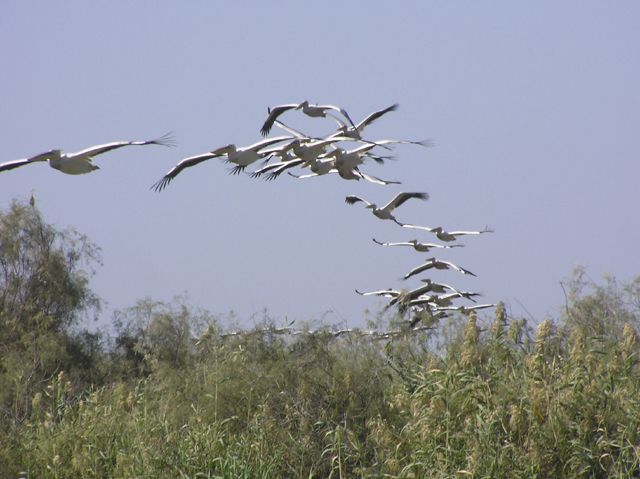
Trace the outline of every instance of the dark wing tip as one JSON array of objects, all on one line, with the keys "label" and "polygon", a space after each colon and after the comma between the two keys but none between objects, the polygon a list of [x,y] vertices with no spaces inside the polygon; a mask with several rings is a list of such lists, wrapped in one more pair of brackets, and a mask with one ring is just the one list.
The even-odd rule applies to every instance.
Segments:
[{"label": "dark wing tip", "polygon": [[267,136],[271,130],[272,124],[268,124],[268,122],[265,122],[265,123],[261,129],[260,132],[262,136]]},{"label": "dark wing tip", "polygon": [[174,133],[170,131],[159,137],[149,142],[149,144],[154,144],[169,147],[175,147],[177,143],[176,144],[175,138],[173,134]]},{"label": "dark wing tip", "polygon": [[160,179],[149,188],[157,192],[161,192],[168,185],[172,179],[172,177],[165,176]]},{"label": "dark wing tip", "polygon": [[345,198],[345,202],[348,204],[353,204],[359,201],[363,201],[361,199],[355,196],[348,196]]}]

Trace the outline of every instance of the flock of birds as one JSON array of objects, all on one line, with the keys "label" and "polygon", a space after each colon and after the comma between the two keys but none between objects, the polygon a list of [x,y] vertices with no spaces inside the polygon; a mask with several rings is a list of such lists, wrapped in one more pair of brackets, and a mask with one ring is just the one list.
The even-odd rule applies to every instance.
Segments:
[{"label": "flock of birds", "polygon": [[[157,192],[162,191],[183,171],[210,159],[219,158],[232,166],[230,174],[240,174],[249,166],[261,161],[263,165],[248,174],[253,178],[276,179],[285,171],[294,178],[303,179],[334,173],[347,180],[362,180],[380,185],[401,184],[397,181],[384,180],[364,172],[361,168],[369,159],[381,164],[393,157],[379,150],[390,151],[396,144],[411,144],[425,147],[430,146],[430,141],[374,140],[363,137],[366,127],[390,112],[397,110],[398,103],[374,112],[355,124],[345,109],[332,105],[312,104],[305,102],[280,105],[269,108],[267,117],[260,131],[264,139],[248,146],[239,147],[234,144],[229,144],[199,155],[184,158],[150,187]],[[359,295],[389,298],[387,308],[395,306],[402,315],[410,314],[410,327],[414,328],[424,317],[441,318],[453,311],[464,312],[496,306],[492,304],[477,304],[475,299],[480,293],[462,291],[446,284],[436,282],[429,278],[422,278],[420,286],[411,290],[391,288],[367,292],[356,291]],[[169,133],[155,139],[143,141],[118,141],[90,147],[75,153],[65,153],[56,148],[28,158],[11,161],[0,164],[0,172],[39,162],[48,162],[49,166],[64,173],[74,175],[89,173],[100,168],[92,162],[96,156],[124,147],[153,145],[174,146],[173,136]],[[464,245],[453,244],[460,236],[475,235],[491,232],[488,228],[478,231],[447,231],[441,227],[428,227],[402,223],[395,218],[394,211],[410,199],[427,200],[429,195],[423,192],[400,192],[382,207],[361,197],[348,195],[345,199],[347,204],[364,203],[376,218],[392,221],[403,228],[422,230],[432,234],[443,243],[424,243],[415,239],[404,242],[383,242],[373,239],[376,244],[383,246],[406,246],[425,254],[433,249],[450,249]],[[325,137],[314,137],[303,133],[280,121],[283,114],[291,111],[300,111],[311,118],[329,118],[336,122],[336,130]],[[476,276],[472,272],[451,262],[430,257],[404,275],[405,280],[430,270],[453,270],[464,275]],[[275,125],[285,133],[279,136],[267,137]],[[288,170],[296,167],[309,173],[295,174]],[[454,300],[469,301],[473,304],[455,305]],[[345,149],[344,144],[353,144],[353,148]]]}]

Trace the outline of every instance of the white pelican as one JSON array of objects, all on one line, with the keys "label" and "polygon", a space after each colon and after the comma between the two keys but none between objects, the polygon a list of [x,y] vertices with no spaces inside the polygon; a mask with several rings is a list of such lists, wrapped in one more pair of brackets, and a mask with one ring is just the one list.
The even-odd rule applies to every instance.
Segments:
[{"label": "white pelican", "polygon": [[402,292],[397,290],[393,290],[389,288],[390,289],[367,292],[362,292],[355,288],[356,293],[362,296],[381,296],[385,297],[396,298],[400,296]]},{"label": "white pelican", "polygon": [[415,239],[411,240],[407,242],[400,242],[390,243],[388,242],[384,243],[377,240],[375,238],[371,239],[377,244],[384,246],[408,246],[413,247],[416,251],[421,252],[427,252],[434,248],[447,248],[462,247],[465,245],[444,245],[428,243],[423,243],[419,242]]},{"label": "white pelican", "polygon": [[412,225],[408,224],[404,224],[403,226],[409,228],[424,230],[434,233],[439,240],[447,242],[455,241],[458,236],[469,235],[479,235],[485,233],[490,233],[494,232],[491,228],[486,228],[480,231],[452,231],[450,232],[445,230],[441,227],[437,227],[433,228],[421,226]]},{"label": "white pelican", "polygon": [[463,274],[468,274],[472,276],[477,276],[470,271],[463,268],[451,262],[447,261],[439,260],[434,257],[431,258],[427,259],[425,263],[414,268],[403,277],[405,280],[413,276],[429,269],[434,268],[440,270],[449,269],[453,269]]},{"label": "white pelican", "polygon": [[194,166],[202,162],[213,158],[226,156],[225,162],[237,164],[237,166],[231,170],[231,174],[236,174],[242,171],[250,164],[266,156],[259,150],[276,143],[292,139],[287,136],[270,138],[246,147],[237,148],[235,144],[230,144],[207,153],[183,159],[150,188],[156,191],[160,191],[166,187],[180,172],[186,168]]},{"label": "white pelican", "polygon": [[156,139],[147,141],[118,141],[95,146],[73,153],[64,153],[59,149],[53,149],[35,156],[28,158],[11,161],[0,164],[0,172],[9,170],[32,163],[43,161],[48,161],[49,166],[64,173],[74,175],[85,174],[100,168],[92,163],[94,157],[112,150],[128,146],[140,146],[153,144],[167,146],[174,146],[172,134],[168,133]]},{"label": "white pelican", "polygon": [[423,200],[427,200],[430,196],[426,193],[416,192],[403,192],[396,195],[391,201],[381,208],[380,208],[375,204],[356,196],[348,196],[345,198],[345,202],[350,205],[358,202],[363,202],[367,205],[366,208],[371,209],[373,214],[378,218],[391,220],[403,227],[403,224],[396,220],[392,213],[393,210],[398,207],[411,198],[415,198]]},{"label": "white pelican", "polygon": [[332,110],[336,111],[343,115],[343,117],[347,119],[351,125],[355,128],[353,122],[345,110],[336,106],[328,105],[311,104],[306,100],[298,104],[284,104],[269,108],[269,114],[267,119],[260,130],[263,136],[266,136],[270,131],[277,118],[283,113],[291,109],[300,110],[309,117],[325,117],[328,115],[337,118],[329,112]]}]

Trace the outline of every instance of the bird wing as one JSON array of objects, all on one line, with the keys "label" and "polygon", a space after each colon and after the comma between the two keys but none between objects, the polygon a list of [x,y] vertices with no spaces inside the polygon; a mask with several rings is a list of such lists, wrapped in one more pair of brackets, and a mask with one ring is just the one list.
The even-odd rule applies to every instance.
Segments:
[{"label": "bird wing", "polygon": [[426,200],[430,197],[427,193],[411,192],[402,192],[395,196],[388,204],[382,208],[390,211],[398,207],[408,200],[412,198],[416,198]]},{"label": "bird wing", "polygon": [[360,295],[365,296],[373,295],[377,296],[396,297],[400,295],[400,292],[391,289],[374,291],[368,292],[360,292],[360,291],[356,289],[356,293]]},{"label": "bird wing", "polygon": [[[285,124],[278,120],[275,120],[274,123],[275,125],[289,133],[294,136],[300,139],[308,139],[312,138],[299,131]],[[320,139],[318,138],[313,138],[314,139]]]},{"label": "bird wing", "polygon": [[372,241],[379,245],[386,246],[413,246],[413,244],[409,242],[386,242],[381,242],[373,238]]},{"label": "bird wing", "polygon": [[368,205],[372,204],[366,200],[359,197],[352,195],[350,195],[345,198],[346,203],[351,205],[356,203],[357,202],[363,202]]},{"label": "bird wing", "polygon": [[495,231],[489,228],[485,228],[484,230],[476,231],[456,231],[448,232],[448,234],[459,236],[460,235],[479,235],[485,233],[491,233]]},{"label": "bird wing", "polygon": [[453,269],[463,274],[468,274],[475,277],[476,275],[470,271],[457,265],[453,263],[448,261],[438,260],[437,263],[441,265],[444,265],[445,267]]},{"label": "bird wing", "polygon": [[274,107],[269,108],[269,114],[260,131],[263,136],[266,136],[270,131],[274,123],[279,116],[286,111],[297,107],[299,104],[287,104],[283,105],[279,105]]},{"label": "bird wing", "polygon": [[253,176],[258,176],[274,169],[283,168],[288,168],[296,166],[303,163],[303,161],[298,159],[274,163],[269,164],[257,170],[250,175]]},{"label": "bird wing", "polygon": [[389,107],[372,113],[366,117],[359,123],[354,127],[359,131],[379,118],[388,112],[397,110],[399,104],[395,103]]},{"label": "bird wing", "polygon": [[266,139],[248,146],[240,148],[239,150],[243,150],[245,151],[252,150],[256,152],[273,144],[288,140],[292,140],[295,138],[291,136],[280,136]]},{"label": "bird wing", "polygon": [[215,157],[221,156],[221,154],[214,151],[203,154],[186,158],[182,160],[170,170],[157,182],[152,185],[151,189],[159,192],[165,188],[180,172],[186,168],[194,166],[202,162]]},{"label": "bird wing", "polygon": [[126,146],[140,146],[154,144],[166,146],[173,146],[174,144],[172,133],[166,133],[166,134],[156,139],[143,141],[117,141],[109,143],[93,146],[77,152],[66,155],[69,156],[78,156],[93,157],[107,152],[116,149]]},{"label": "bird wing", "polygon": [[403,277],[404,281],[405,280],[413,276],[429,269],[435,267],[435,258],[430,258],[426,260],[426,262],[414,268]]},{"label": "bird wing", "polygon": [[349,115],[346,110],[337,106],[333,105],[317,105],[317,107],[325,109],[330,109],[338,112],[343,115],[344,119],[345,117],[353,127],[356,128],[354,123]]},{"label": "bird wing", "polygon": [[28,164],[36,162],[44,161],[48,161],[54,154],[54,150],[50,150],[28,158],[10,161],[0,164],[0,172],[10,170]]},{"label": "bird wing", "polygon": [[401,226],[414,229],[424,230],[429,232],[433,232],[434,228],[429,227],[425,226],[421,226],[409,224],[404,224]]},{"label": "bird wing", "polygon": [[356,169],[363,179],[372,183],[377,184],[385,185],[394,184],[402,184],[399,181],[383,180],[374,176],[361,172],[360,170],[356,168]]},{"label": "bird wing", "polygon": [[377,145],[381,146],[389,144],[409,144],[421,146],[426,147],[431,147],[434,145],[433,141],[429,139],[417,141],[405,140],[384,139],[382,140],[376,140],[371,142]]}]

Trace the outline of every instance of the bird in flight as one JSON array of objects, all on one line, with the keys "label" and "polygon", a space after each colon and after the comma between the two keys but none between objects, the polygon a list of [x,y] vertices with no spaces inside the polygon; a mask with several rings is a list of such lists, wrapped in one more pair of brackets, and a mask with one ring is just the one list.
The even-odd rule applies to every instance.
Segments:
[{"label": "bird in flight", "polygon": [[467,274],[473,276],[477,276],[470,271],[463,268],[451,262],[447,261],[439,260],[433,257],[426,260],[426,262],[414,268],[403,277],[405,280],[413,276],[429,269],[434,268],[440,270],[449,269],[453,269],[463,274]]},{"label": "bird in flight", "polygon": [[494,232],[492,229],[488,228],[478,231],[447,231],[440,227],[434,227],[434,228],[423,226],[419,226],[407,224],[404,224],[403,227],[417,229],[428,231],[434,233],[439,240],[447,242],[451,242],[456,240],[458,236],[469,235],[479,235],[485,233],[490,233]]},{"label": "bird in flight", "polygon": [[33,163],[47,161],[51,167],[64,173],[74,175],[85,174],[100,168],[92,163],[94,157],[113,150],[127,146],[137,146],[152,145],[173,146],[174,142],[171,133],[166,134],[153,140],[143,141],[119,141],[93,146],[74,153],[65,153],[59,149],[54,149],[28,158],[11,161],[0,164],[0,172],[9,170]]},{"label": "bird in flight", "polygon": [[413,247],[416,251],[421,252],[429,252],[433,248],[447,248],[462,247],[465,245],[443,245],[430,243],[426,243],[418,242],[418,240],[414,239],[407,242],[381,242],[373,238],[372,241],[379,245],[386,246],[406,246]]},{"label": "bird in flight", "polygon": [[345,198],[345,202],[350,205],[358,202],[362,202],[366,204],[366,208],[371,209],[373,214],[380,219],[391,220],[401,226],[405,225],[399,222],[393,215],[392,213],[394,209],[402,205],[403,203],[412,198],[416,198],[422,200],[426,200],[430,197],[427,193],[421,192],[401,192],[394,197],[394,198],[381,208],[375,204],[356,196],[350,195]]},{"label": "bird in flight", "polygon": [[338,118],[329,112],[334,111],[339,113],[355,128],[356,128],[348,113],[342,108],[332,105],[327,105],[311,104],[306,100],[298,104],[285,104],[272,107],[268,109],[269,114],[260,131],[263,136],[266,136],[270,131],[274,123],[281,114],[289,110],[302,110],[303,113],[311,117],[323,117],[330,116],[334,118]]}]

